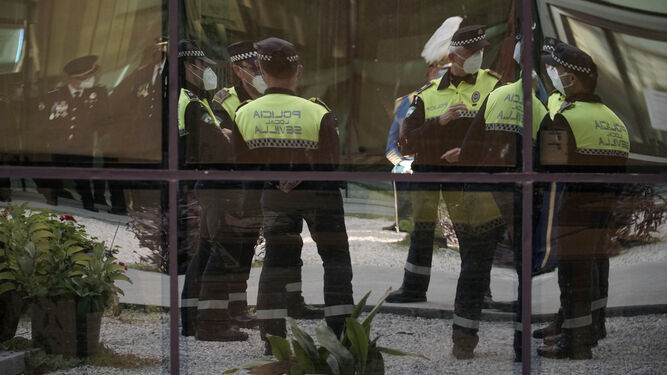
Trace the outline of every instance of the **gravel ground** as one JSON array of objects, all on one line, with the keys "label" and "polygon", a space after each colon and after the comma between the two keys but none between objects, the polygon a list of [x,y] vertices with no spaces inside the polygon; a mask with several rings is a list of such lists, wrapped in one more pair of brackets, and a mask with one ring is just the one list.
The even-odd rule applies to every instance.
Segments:
[{"label": "gravel ground", "polygon": [[[480,343],[475,351],[476,359],[459,361],[451,355],[451,320],[415,318],[390,314],[379,314],[374,321],[372,337],[380,335],[380,345],[426,355],[430,360],[408,357],[396,357],[385,355],[387,374],[484,374],[521,373],[521,365],[513,363],[512,337],[513,333],[511,322],[482,322],[480,329]],[[608,335],[593,352],[593,360],[581,361],[541,359],[535,355],[535,347],[541,343],[533,339],[532,372],[543,374],[661,374],[667,373],[667,314],[611,318],[607,322]],[[164,314],[124,313],[120,319],[104,317],[101,336],[104,343],[120,353],[133,353],[143,357],[162,358],[164,366],[132,370],[86,366],[55,373],[63,374],[168,374],[168,316]],[[246,342],[236,343],[199,342],[191,338],[181,338],[181,374],[220,374],[225,370],[257,358],[270,359],[262,354],[263,346],[256,331],[248,331],[251,338]],[[319,321],[299,321],[300,325],[312,334]],[[29,337],[29,327],[27,322],[22,322],[18,334]]]}]

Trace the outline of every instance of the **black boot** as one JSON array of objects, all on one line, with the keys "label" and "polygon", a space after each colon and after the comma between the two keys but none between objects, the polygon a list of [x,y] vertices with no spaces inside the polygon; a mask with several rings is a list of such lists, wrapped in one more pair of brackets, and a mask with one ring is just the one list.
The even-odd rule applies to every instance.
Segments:
[{"label": "black boot", "polygon": [[304,319],[309,320],[324,319],[324,310],[312,306],[305,303],[303,296],[299,293],[288,293],[287,301],[288,303],[288,316],[289,316],[295,319]]},{"label": "black boot", "polygon": [[538,347],[537,354],[543,357],[547,358],[562,359],[567,358],[576,360],[591,359],[592,357],[591,347],[585,343],[585,339],[586,335],[583,329],[578,329],[574,330],[564,329],[563,334],[558,337],[558,341],[553,345],[545,345]]},{"label": "black boot", "polygon": [[559,310],[557,314],[556,319],[544,328],[538,329],[533,332],[533,338],[544,338],[548,336],[553,336],[557,335],[561,333],[561,326],[563,321],[562,314],[562,310]]},{"label": "black boot", "polygon": [[513,343],[513,347],[515,355],[514,362],[522,362],[522,332],[520,331],[516,331],[515,329]]},{"label": "black boot", "polygon": [[401,303],[422,302],[426,302],[426,292],[410,291],[405,289],[401,287],[397,290],[389,294],[386,299],[386,302],[395,303]]},{"label": "black boot", "polygon": [[456,359],[472,359],[474,356],[474,350],[479,340],[479,336],[475,333],[467,333],[462,330],[458,329],[453,329],[452,338],[453,343],[452,352]]}]

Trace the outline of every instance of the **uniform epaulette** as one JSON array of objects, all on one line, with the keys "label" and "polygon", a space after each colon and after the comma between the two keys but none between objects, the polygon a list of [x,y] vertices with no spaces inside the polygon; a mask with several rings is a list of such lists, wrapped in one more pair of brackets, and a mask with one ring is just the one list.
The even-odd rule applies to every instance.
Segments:
[{"label": "uniform epaulette", "polygon": [[574,102],[570,102],[564,101],[561,105],[557,112],[558,113],[560,113],[568,109],[573,108],[574,108],[575,104]]},{"label": "uniform epaulette", "polygon": [[415,92],[415,95],[419,95],[422,92],[430,87],[434,84],[433,81],[429,81],[428,83],[423,86]]},{"label": "uniform epaulette", "polygon": [[556,89],[553,89],[549,94],[550,96],[557,93],[561,93]]},{"label": "uniform epaulette", "polygon": [[198,99],[196,95],[192,92],[186,89],[184,89],[185,94],[191,99]]},{"label": "uniform epaulette", "polygon": [[502,78],[501,74],[490,69],[488,69],[487,72],[490,75],[500,80]]},{"label": "uniform epaulette", "polygon": [[315,97],[308,99],[312,102],[320,105],[324,107],[327,111],[331,112],[331,109],[320,99]]},{"label": "uniform epaulette", "polygon": [[213,100],[218,102],[222,104],[226,99],[232,96],[226,89],[221,89],[214,95]]}]

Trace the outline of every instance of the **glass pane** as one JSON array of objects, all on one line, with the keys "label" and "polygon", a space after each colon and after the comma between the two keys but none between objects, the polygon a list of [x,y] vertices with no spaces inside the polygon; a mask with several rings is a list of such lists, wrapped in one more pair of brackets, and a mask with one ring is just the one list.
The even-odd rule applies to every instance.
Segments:
[{"label": "glass pane", "polygon": [[83,185],[97,188],[99,181],[81,180],[11,179],[6,198],[12,198],[1,206],[0,229],[2,276],[0,299],[3,349],[25,350],[31,348],[38,349],[25,364],[25,372],[97,373],[104,371],[143,373],[169,371],[169,317],[166,309],[169,305],[168,277],[165,273],[167,257],[165,215],[165,188],[161,183],[119,181],[107,182],[104,192],[107,200],[116,188],[123,196],[125,202],[121,213],[119,209],[108,212],[104,204],[95,203],[86,209],[81,208],[79,188]]},{"label": "glass pane", "polygon": [[0,84],[3,90],[0,105],[1,130],[3,135],[0,147],[3,162],[26,164],[49,164],[85,167],[112,167],[120,165],[132,167],[159,166],[162,161],[163,139],[163,121],[166,117],[166,48],[163,18],[166,1],[160,0],[105,1],[101,0],[63,2],[58,1],[22,2],[3,0],[0,5],[6,12],[0,23],[0,38],[3,42],[0,51]]},{"label": "glass pane", "polygon": [[[290,190],[278,182],[199,181],[182,185],[180,238],[188,238],[179,252],[188,253],[188,259],[181,258],[179,269],[186,269],[181,297],[182,372],[197,373],[229,369],[254,359],[275,359],[266,355],[263,334],[286,335],[290,341],[298,337],[284,318],[290,316],[310,335],[315,337],[317,327],[329,327],[340,334],[343,318],[352,312],[352,303],[359,303],[366,292],[372,292],[366,303],[368,312],[389,288],[393,290],[372,324],[371,338],[380,337],[378,345],[426,355],[430,361],[414,357],[399,357],[383,354],[387,373],[407,373],[416,369],[421,373],[441,373],[456,364],[455,355],[462,358],[474,357],[483,372],[513,372],[515,353],[511,344],[515,338],[514,309],[519,284],[515,268],[521,258],[512,243],[520,243],[519,235],[514,233],[519,216],[516,186],[430,183],[353,182],[343,183],[304,181]],[[199,220],[191,217],[199,210]]]},{"label": "glass pane", "polygon": [[[401,161],[397,169],[408,169],[414,158],[414,171],[431,172],[454,170],[462,171],[482,165],[497,170],[514,169],[521,161],[514,148],[520,115],[514,99],[503,112],[504,123],[492,122],[507,138],[497,143],[496,155],[506,146],[503,156],[481,161],[470,155],[487,136],[483,115],[485,99],[498,82],[515,82],[518,69],[513,58],[516,11],[508,0],[464,1],[448,4],[435,0],[386,4],[380,9],[371,1],[286,1],[274,5],[260,0],[240,2],[184,2],[180,15],[184,22],[182,38],[191,42],[181,46],[182,58],[179,63],[181,95],[179,118],[181,165],[187,168],[231,168],[230,163],[244,169],[250,164],[261,169],[286,170],[335,169],[389,171]],[[269,37],[278,37],[292,44],[282,64],[286,72],[299,78],[286,86],[288,91],[306,99],[320,98],[312,103],[300,99],[288,104],[258,100],[263,92],[280,96],[279,83],[271,79],[271,61],[253,58],[256,49],[272,52],[269,46],[251,46]],[[419,89],[435,79],[422,102],[403,136],[400,130],[403,120],[415,111],[409,109]],[[449,50],[450,41],[457,29],[486,24],[484,29],[471,28],[455,37],[463,45]],[[456,156],[471,128],[480,129],[463,151],[463,160]],[[434,120],[458,101],[465,104],[451,109],[438,126]],[[283,158],[284,149],[295,148],[310,150]],[[477,113],[480,119],[475,126],[471,125]],[[268,154],[273,155],[269,163],[262,158]],[[468,58],[467,73],[462,67]],[[283,148],[282,152],[273,152],[273,148]]]},{"label": "glass pane", "polygon": [[[536,193],[535,247],[533,254],[533,292],[532,301],[534,342],[537,350],[532,353],[535,373],[574,373],[595,364],[596,370],[603,373],[634,372],[651,372],[662,366],[662,358],[663,336],[655,333],[663,332],[666,325],[664,310],[665,258],[667,254],[667,229],[665,225],[666,193],[665,185],[566,184],[559,183],[537,186]],[[555,358],[592,359],[592,361],[562,361]]]}]

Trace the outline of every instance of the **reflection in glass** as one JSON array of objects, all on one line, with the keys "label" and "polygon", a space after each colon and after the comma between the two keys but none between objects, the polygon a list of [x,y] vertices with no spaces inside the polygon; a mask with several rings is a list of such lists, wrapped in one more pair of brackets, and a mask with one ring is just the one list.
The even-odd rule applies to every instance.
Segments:
[{"label": "reflection in glass", "polygon": [[[9,346],[18,345],[15,349],[34,346],[51,354],[61,354],[66,357],[107,358],[113,367],[120,367],[122,361],[131,361],[133,366],[162,370],[165,358],[162,348],[169,339],[168,317],[161,309],[168,306],[167,278],[159,270],[159,255],[165,247],[154,247],[146,238],[155,235],[152,229],[142,225],[152,213],[146,207],[152,208],[159,217],[163,216],[162,189],[160,184],[121,182],[128,204],[128,214],[122,215],[101,211],[93,212],[79,208],[73,181],[44,180],[49,186],[62,186],[73,195],[67,198],[61,196],[57,205],[47,205],[31,180],[11,179],[10,202],[3,204],[0,219],[2,279],[0,296],[2,312],[0,341],[12,340]],[[77,366],[76,360],[69,364],[61,360],[61,366]],[[157,306],[144,311],[136,306]],[[164,232],[159,225],[155,230],[159,236]],[[32,338],[32,344],[22,341]],[[26,366],[36,366],[29,361]]]}]

